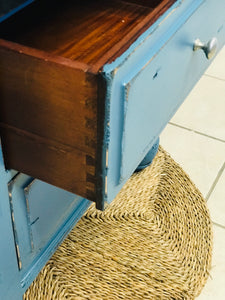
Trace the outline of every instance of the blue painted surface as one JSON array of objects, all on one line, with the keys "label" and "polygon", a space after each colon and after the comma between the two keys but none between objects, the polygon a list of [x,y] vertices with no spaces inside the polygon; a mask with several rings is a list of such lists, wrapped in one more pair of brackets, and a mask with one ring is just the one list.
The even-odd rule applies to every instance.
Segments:
[{"label": "blue painted surface", "polygon": [[163,129],[193,87],[200,78],[210,63],[202,51],[193,52],[193,43],[197,37],[206,42],[215,35],[219,41],[219,50],[223,45],[225,41],[224,27],[225,23],[224,13],[225,9],[225,1],[220,1],[216,6],[213,0],[189,0],[185,1],[178,1],[165,15],[161,17],[160,21],[144,33],[121,57],[111,64],[104,67],[105,77],[108,82],[108,96],[107,100],[109,125],[107,131],[108,158],[107,177],[107,185],[105,199],[111,202],[138,165],[148,152]]},{"label": "blue painted surface", "polygon": [[[44,247],[40,249],[40,250],[35,257],[29,267],[21,271],[21,279],[20,284],[21,282],[22,291],[25,292],[35,278],[46,263],[49,259],[54,253],[59,245],[78,221],[85,212],[90,205],[90,201],[74,195],[76,202],[76,204],[65,219],[59,226],[55,228],[54,233],[51,237],[47,242]],[[61,201],[63,202],[66,198],[62,198]]]},{"label": "blue painted surface", "polygon": [[[184,99],[187,94],[186,90],[189,90],[191,85],[196,82],[199,78],[194,75],[198,72],[199,64],[192,61],[193,55],[192,44],[184,45],[182,40],[184,36],[189,36],[186,40],[195,41],[195,32],[196,22],[199,16],[196,11],[203,2],[203,0],[199,0],[193,2],[174,22],[149,51],[146,55],[137,73],[129,74],[124,80],[124,117],[122,143],[121,171],[120,180],[122,181],[134,171],[137,164],[148,152],[164,127],[167,123],[177,107]],[[206,63],[206,61],[203,57],[202,61]],[[173,70],[173,76],[171,76],[171,70]],[[191,77],[187,81],[187,76]],[[201,60],[198,61],[202,64]],[[199,34],[201,35],[200,29]]]},{"label": "blue painted surface", "polygon": [[0,298],[5,300],[12,299],[16,300],[21,299],[23,294],[55,251],[59,245],[78,221],[90,205],[90,201],[63,190],[50,185],[38,180],[34,180],[29,176],[19,173],[12,178],[8,184],[9,174],[15,174],[15,172],[9,172],[5,170],[4,165],[1,148],[0,149],[0,190],[1,194],[0,207]]},{"label": "blue painted surface", "polygon": [[22,299],[22,292],[20,288],[19,282],[19,278],[18,265],[16,255],[14,237],[12,227],[8,192],[7,183],[7,178],[4,165],[2,154],[1,145],[0,146],[0,299]]},{"label": "blue painted surface", "polygon": [[157,138],[157,140],[150,150],[146,155],[139,165],[138,166],[135,171],[136,172],[138,172],[144,169],[150,165],[153,161],[153,160],[155,157],[158,151],[159,147],[159,138]]},{"label": "blue painted surface", "polygon": [[20,173],[9,182],[9,184],[11,207],[14,213],[14,229],[17,240],[17,246],[19,250],[20,269],[26,272],[27,268],[29,268],[33,261],[43,250],[55,234],[66,221],[70,215],[72,211],[76,211],[82,202],[86,200],[68,192],[43,182],[39,180],[35,180],[26,175]]},{"label": "blue painted surface", "polygon": [[[180,7],[183,1],[184,0],[178,0],[161,16],[135,41],[134,42],[129,48],[127,51],[126,51],[119,57],[114,61],[112,63],[108,64],[105,65],[103,70],[104,70],[106,76],[110,76],[111,78],[110,74],[113,75],[114,70],[122,66],[127,59],[136,52],[137,48],[141,47],[145,40],[150,38],[148,37],[158,30],[161,25],[161,23],[165,21],[174,11],[176,8]],[[137,65],[133,68],[136,69]]]},{"label": "blue painted surface", "polygon": [[[164,127],[208,66],[210,62],[206,60],[203,51],[193,52],[192,46],[196,37],[206,42],[213,36],[218,37],[220,49],[225,41],[225,1],[219,1],[216,6],[214,0],[179,0],[152,26],[120,57],[112,63],[104,67],[103,73],[108,85],[106,104],[105,137],[103,162],[105,166],[102,173],[105,178],[107,185],[103,192],[107,201],[111,202],[135,169],[144,158],[155,142]],[[1,149],[0,150],[0,191],[1,195],[0,212],[0,299],[21,299],[23,294],[64,238],[90,205],[89,201],[15,171],[5,171]]]}]

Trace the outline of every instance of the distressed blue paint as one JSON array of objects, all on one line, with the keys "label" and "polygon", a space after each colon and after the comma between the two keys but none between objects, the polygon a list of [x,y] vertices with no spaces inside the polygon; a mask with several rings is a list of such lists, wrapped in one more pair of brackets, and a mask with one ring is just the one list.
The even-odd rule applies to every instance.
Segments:
[{"label": "distressed blue paint", "polygon": [[161,16],[157,19],[155,23],[151,26],[133,43],[132,44],[127,51],[126,51],[119,57],[113,62],[109,64],[106,64],[103,69],[106,74],[108,74],[112,72],[124,63],[124,62],[132,53],[136,51],[137,47],[139,47],[145,40],[147,38],[157,30],[162,22],[178,7],[181,5],[182,0],[178,0]]},{"label": "distressed blue paint", "polygon": [[[59,245],[90,205],[90,201],[58,188],[52,186],[38,180],[34,180],[30,177],[20,173],[11,179],[8,185],[9,174],[15,174],[5,170],[4,165],[1,148],[0,149],[0,191],[1,195],[0,208],[0,299],[8,300],[10,299],[21,300],[23,294],[55,251]],[[22,266],[20,270],[17,258],[16,245],[19,247],[20,258]],[[14,229],[12,225],[11,211],[14,215]],[[33,241],[33,248],[31,244],[31,236]],[[11,209],[10,206],[10,198],[11,200]]]},{"label": "distressed blue paint", "polygon": [[[180,30],[182,27],[187,21],[196,11],[204,2],[206,0],[195,0],[185,7],[174,20],[160,36],[159,35],[155,41],[154,39],[154,44],[152,43],[150,48],[149,48],[147,53],[145,55],[140,61],[138,65],[138,68],[136,68],[124,78],[124,84],[123,82],[124,87],[135,77],[139,74],[145,66],[151,63],[151,62],[155,57],[166,45],[178,30]],[[152,39],[152,36],[149,36],[150,39]],[[192,46],[192,42],[190,42],[191,47]],[[160,71],[160,68],[157,70],[155,71]],[[189,31],[191,31],[191,27],[190,29],[188,28]]]},{"label": "distressed blue paint", "polygon": [[[107,175],[108,188],[107,189],[107,201],[111,202],[121,188],[125,181],[129,178],[130,174],[119,185],[121,158],[121,147],[124,111],[123,87],[124,81],[128,74],[137,73],[137,71],[141,69],[143,65],[143,59],[146,63],[146,57],[152,47],[157,44],[161,37],[173,24],[175,20],[179,17],[181,13],[185,13],[185,11],[190,4],[190,2],[183,2],[183,5],[180,5],[181,1],[179,1],[166,13],[159,19],[161,20],[157,22],[138,39],[136,43],[132,46],[118,59],[110,65],[106,65],[104,68],[104,74],[108,81],[108,89],[107,100],[110,111],[108,119],[110,120],[110,127],[109,131],[110,135],[109,150],[109,167]],[[194,5],[195,1],[191,1],[192,5]]]},{"label": "distressed blue paint", "polygon": [[72,211],[74,211],[80,206],[80,202],[87,201],[73,194],[38,180],[34,180],[28,176],[23,174],[19,174],[11,181],[9,185],[11,193],[11,198],[12,208],[14,212],[14,229],[16,232],[17,242],[19,250],[22,269],[25,273],[32,263],[36,256],[43,252],[43,250],[61,226],[65,223]]},{"label": "distressed blue paint", "polygon": [[23,190],[23,185],[29,184],[32,179],[31,177],[20,173],[10,181],[8,187],[9,187],[11,208],[14,214],[15,221],[13,225],[14,233],[16,240],[17,246],[19,247],[20,257],[24,267],[24,258],[28,259],[29,255],[31,252],[31,248],[30,237],[28,229],[28,221],[26,211],[26,201]]},{"label": "distressed blue paint", "polygon": [[[225,1],[220,1],[216,5],[214,0],[180,0],[175,3],[163,16],[134,42],[127,51],[112,63],[105,66],[102,73],[107,83],[107,93],[105,111],[105,138],[103,149],[102,163],[104,167],[101,176],[108,181],[107,188],[102,190],[105,195],[105,200],[112,200],[152,146],[165,125],[209,64],[204,55],[201,51],[194,53],[192,49],[193,42],[197,38],[207,41],[213,36],[218,36],[220,49],[225,41],[225,19],[223,15],[225,8]],[[23,174],[19,174],[15,171],[5,171],[3,162],[2,153],[0,148],[0,191],[1,195],[0,208],[0,299],[21,299],[22,295],[64,238],[89,206],[90,202],[81,198],[37,180],[33,182],[32,178]],[[19,245],[22,270],[18,268],[15,242]],[[14,212],[15,220],[13,228],[11,218],[11,211]],[[11,197],[9,197],[7,182],[12,180],[10,185]],[[109,151],[108,165],[106,165],[106,151]],[[0,21],[9,16],[13,11],[1,18]],[[26,1],[23,5],[31,3],[33,1]],[[205,24],[201,20],[208,20]]]},{"label": "distressed blue paint", "polygon": [[77,203],[81,199],[77,196],[76,198],[73,194],[57,188],[51,185],[49,185],[39,180],[34,180],[29,187],[24,188],[25,192],[25,196],[29,205],[30,221],[31,222],[29,227],[33,241],[33,251],[35,252],[42,248],[46,243],[51,238],[54,233],[67,218],[71,211],[72,211],[77,207]]},{"label": "distressed blue paint", "polygon": [[150,150],[149,151],[141,162],[136,169],[135,172],[138,172],[144,169],[149,166],[152,162],[154,158],[158,151],[159,147],[159,138],[157,138],[157,140]]},{"label": "distressed blue paint", "polygon": [[14,300],[22,299],[22,292],[20,288],[19,279],[19,274],[15,248],[14,239],[12,228],[11,217],[9,202],[7,183],[7,178],[6,174],[2,155],[1,144],[0,147],[0,299],[8,300],[9,299],[16,299]]},{"label": "distressed blue paint", "polygon": [[25,1],[21,4],[13,8],[9,11],[5,13],[2,15],[0,15],[0,22],[4,21],[5,20],[22,9],[28,5],[35,1],[36,0],[28,0],[26,1]]},{"label": "distressed blue paint", "polygon": [[[122,181],[134,171],[138,163],[148,152],[161,132],[163,127],[167,124],[172,113],[179,103],[184,100],[186,94],[182,93],[188,88],[188,85],[194,83],[198,80],[193,73],[196,64],[192,62],[193,52],[191,41],[195,40],[195,28],[198,22],[196,22],[199,17],[198,13],[193,14],[204,1],[200,0],[194,2],[183,12],[179,16],[157,42],[149,51],[142,61],[143,65],[138,69],[136,73],[129,74],[124,80],[124,95],[123,99],[126,104],[124,112],[124,120],[122,142],[121,172],[120,181]],[[189,45],[182,45],[182,39],[184,35],[189,36],[186,41],[190,41]],[[189,66],[193,66],[189,71],[192,77],[189,81],[186,81],[187,71]],[[171,70],[173,70],[174,76],[170,78]],[[162,85],[168,85],[168,89],[162,88]],[[174,61],[174,53],[176,53],[176,58]],[[191,22],[186,21],[191,17]],[[203,62],[207,63],[205,58]],[[199,34],[201,35],[200,29]]]},{"label": "distressed blue paint", "polygon": [[[77,196],[76,198],[77,202],[73,209],[67,217],[64,222],[63,221],[57,229],[57,226],[54,234],[42,250],[36,256],[29,268],[22,272],[21,273],[22,277],[21,284],[23,292],[27,291],[26,290],[35,278],[46,263],[53,254],[59,245],[68,234],[81,217],[85,212],[90,205],[90,201]],[[62,198],[61,201],[65,201]]]},{"label": "distressed blue paint", "polygon": [[[220,49],[224,43],[224,31],[223,27],[225,19],[223,15],[225,8],[225,1],[220,1],[216,6],[214,0],[193,0],[191,1],[182,1],[177,5],[161,18],[160,23],[146,38],[146,34],[142,35],[135,44],[136,48],[130,47],[123,56],[111,64],[104,67],[105,76],[109,81],[110,77],[112,82],[109,82],[108,101],[110,109],[109,117],[110,123],[109,134],[109,160],[107,174],[107,202],[112,201],[123,185],[152,146],[164,127],[195,84],[210,64],[205,58],[204,53],[192,51],[194,40],[198,37],[207,42],[213,36],[218,36]],[[126,162],[122,178],[120,169],[122,160],[122,145],[124,128],[126,137],[129,141],[125,155]],[[131,91],[127,93],[128,101],[124,100],[124,86],[130,80]],[[124,116],[127,109],[129,110],[129,126],[124,125]],[[143,96],[143,105],[142,109],[137,106],[142,99],[141,92]],[[138,143],[143,137],[144,142],[138,148]],[[148,110],[151,116],[149,124],[147,120]],[[167,87],[164,93],[162,87],[164,83]],[[140,124],[136,130],[134,124]],[[151,94],[151,103],[147,104],[150,97]],[[190,15],[187,21],[186,14]],[[181,72],[181,76],[175,74]],[[173,81],[174,75],[177,81]],[[207,23],[202,22],[207,19]]]}]

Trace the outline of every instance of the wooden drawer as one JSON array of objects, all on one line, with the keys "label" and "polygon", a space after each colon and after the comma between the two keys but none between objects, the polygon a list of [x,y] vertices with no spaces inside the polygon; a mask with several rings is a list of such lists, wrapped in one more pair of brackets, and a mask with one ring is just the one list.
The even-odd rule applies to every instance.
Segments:
[{"label": "wooden drawer", "polygon": [[0,124],[5,162],[7,168],[12,168],[99,203],[100,208],[105,194],[104,171],[105,167],[103,163],[106,152],[104,145],[105,141],[105,103],[107,83],[102,73],[102,69],[105,64],[115,59],[129,47],[136,38],[173,4],[175,0],[141,1],[141,5],[137,5],[138,1],[122,1],[118,0],[108,1],[51,1],[40,0],[36,2],[7,20],[0,25],[0,64],[1,74],[0,87],[1,91]]},{"label": "wooden drawer", "polygon": [[[185,0],[181,1],[169,0],[150,1],[146,0],[80,1],[48,1],[40,0],[30,6],[0,25],[0,68],[1,72],[0,85],[1,95],[0,126],[6,167],[15,169],[96,202],[98,208],[103,208],[104,201],[111,201],[151,147],[163,127],[209,64],[201,52],[193,52],[194,39],[198,37],[205,41],[214,36],[223,37],[224,11],[224,1],[215,7],[212,0]],[[208,13],[212,13],[212,19],[205,23]],[[222,37],[219,47],[224,42]],[[166,88],[162,90],[162,83]]]}]

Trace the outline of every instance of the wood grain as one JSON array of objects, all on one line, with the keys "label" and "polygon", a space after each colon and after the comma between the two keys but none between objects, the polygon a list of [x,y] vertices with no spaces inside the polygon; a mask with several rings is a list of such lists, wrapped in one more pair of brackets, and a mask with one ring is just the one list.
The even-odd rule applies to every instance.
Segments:
[{"label": "wood grain", "polygon": [[[145,30],[146,26],[150,26],[175,0],[154,1],[144,0],[139,1],[135,0],[125,1],[114,0],[110,1],[100,0],[80,0],[75,1],[38,1],[5,23],[0,26],[0,37],[34,48],[40,49],[44,51],[88,64],[100,68],[104,64],[119,55],[128,48],[131,43]],[[101,66],[98,64],[101,60]]]},{"label": "wood grain", "polygon": [[90,163],[90,156],[93,162],[96,160],[90,154],[88,155],[83,151],[81,151],[54,141],[30,134],[26,131],[22,131],[4,124],[0,124],[2,138],[4,146],[3,148],[6,166],[11,165],[16,169],[35,178],[39,178],[42,180],[69,191],[77,194],[94,201],[96,200],[95,187],[96,182],[95,171],[95,164],[91,170]]},{"label": "wood grain", "polygon": [[46,57],[37,51],[31,54],[24,46],[10,47],[10,43],[2,41],[0,49],[0,67],[1,71],[0,88],[0,128],[6,167],[15,169],[37,178],[41,179],[52,184],[78,194],[91,200],[96,200],[96,155],[98,147],[101,143],[97,137],[98,101],[98,76],[87,71],[83,69],[76,68],[73,64],[69,65],[67,61],[56,60]]},{"label": "wood grain", "polygon": [[97,104],[97,83],[95,75],[78,69],[53,62],[48,59],[35,57],[27,54],[22,46],[16,51],[1,47],[0,52],[1,61],[0,64],[2,76],[0,83],[0,93],[1,99],[8,99],[8,101],[1,101],[0,106],[0,121],[30,132],[80,149],[86,151],[89,147],[86,145],[85,138],[96,140]]}]

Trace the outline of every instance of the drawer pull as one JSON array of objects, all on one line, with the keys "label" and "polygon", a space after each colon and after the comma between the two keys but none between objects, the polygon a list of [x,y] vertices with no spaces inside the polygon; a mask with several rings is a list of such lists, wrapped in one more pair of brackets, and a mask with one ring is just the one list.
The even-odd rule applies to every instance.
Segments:
[{"label": "drawer pull", "polygon": [[216,53],[218,45],[218,43],[217,38],[214,37],[207,43],[206,44],[202,43],[200,39],[197,39],[195,40],[193,50],[196,51],[200,49],[202,49],[204,52],[208,60],[214,57]]}]

